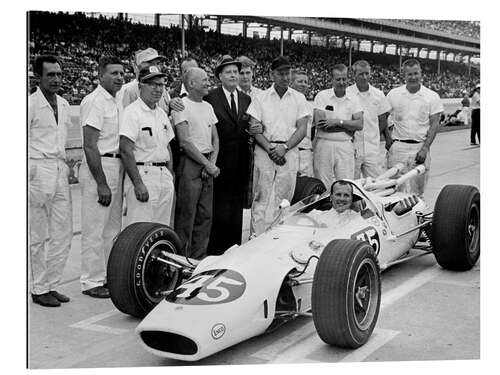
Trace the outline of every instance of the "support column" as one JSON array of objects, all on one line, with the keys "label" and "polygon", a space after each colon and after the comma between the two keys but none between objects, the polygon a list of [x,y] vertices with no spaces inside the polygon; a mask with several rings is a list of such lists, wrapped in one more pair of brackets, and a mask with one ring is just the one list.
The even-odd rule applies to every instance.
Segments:
[{"label": "support column", "polygon": [[221,32],[222,17],[221,16],[217,16],[216,25],[216,32],[220,34]]},{"label": "support column", "polygon": [[351,68],[352,64],[352,40],[350,37],[349,42],[349,69]]},{"label": "support column", "polygon": [[440,67],[441,55],[441,51],[438,51],[437,54],[437,74],[440,74]]},{"label": "support column", "polygon": [[384,54],[387,54],[388,43],[385,43],[384,46],[383,50]]},{"label": "support column", "polygon": [[471,59],[472,55],[469,55],[468,58],[468,75],[470,79],[471,73],[471,69],[472,63]]},{"label": "support column", "polygon": [[280,56],[283,56],[284,54],[284,46],[283,33],[283,29],[284,28],[280,27]]},{"label": "support column", "polygon": [[248,25],[246,21],[243,21],[242,30],[242,34],[244,38],[247,38],[247,33]]},{"label": "support column", "polygon": [[327,48],[329,48],[329,41],[330,37],[328,36],[326,36],[325,39],[325,48],[329,49]]},{"label": "support column", "polygon": [[308,34],[308,45],[311,46],[312,34],[313,33],[309,31]]},{"label": "support column", "polygon": [[185,21],[184,14],[181,14],[181,49],[182,59],[186,58],[185,57]]},{"label": "support column", "polygon": [[375,42],[373,41],[374,40],[370,41],[370,53],[373,53],[374,49]]},{"label": "support column", "polygon": [[160,15],[159,13],[155,13],[154,16],[154,25],[157,27],[161,26],[160,25]]},{"label": "support column", "polygon": [[271,25],[268,24],[267,26],[266,35],[266,39],[269,40],[271,39]]},{"label": "support column", "polygon": [[289,28],[288,39],[290,41],[292,40],[293,30],[292,28]]}]

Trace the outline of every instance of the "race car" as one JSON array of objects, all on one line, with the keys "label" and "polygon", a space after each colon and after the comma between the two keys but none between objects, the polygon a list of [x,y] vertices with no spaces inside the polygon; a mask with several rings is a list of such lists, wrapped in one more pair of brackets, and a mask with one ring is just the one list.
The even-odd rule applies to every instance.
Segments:
[{"label": "race car", "polygon": [[135,223],[124,229],[116,239],[108,263],[108,285],[113,303],[121,312],[143,319],[136,329],[140,342],[150,352],[158,356],[189,361],[199,360],[253,337],[267,332],[300,315],[312,316],[317,333],[326,344],[347,348],[357,348],[367,342],[377,322],[381,300],[380,272],[395,264],[423,255],[432,253],[443,268],[454,270],[469,270],[477,262],[480,252],[480,195],[477,187],[462,185],[447,185],[439,193],[433,212],[425,213],[426,204],[414,195],[398,192],[398,188],[425,170],[420,166],[398,178],[393,178],[402,166],[397,166],[375,179],[343,180],[353,187],[352,209],[359,213],[342,225],[333,226],[318,222],[311,211],[331,210],[330,194],[319,180],[308,178],[298,179],[297,189],[307,196],[293,204],[282,203],[278,217],[265,233],[241,245],[234,245],[219,256],[208,256],[200,261],[186,257],[175,232],[169,226],[153,223]]}]

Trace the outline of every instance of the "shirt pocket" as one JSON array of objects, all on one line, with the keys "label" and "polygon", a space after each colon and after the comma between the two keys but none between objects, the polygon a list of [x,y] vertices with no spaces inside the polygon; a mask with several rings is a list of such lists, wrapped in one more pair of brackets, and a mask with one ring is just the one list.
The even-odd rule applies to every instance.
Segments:
[{"label": "shirt pocket", "polygon": [[146,149],[156,148],[157,144],[155,137],[153,133],[153,129],[151,126],[145,125],[141,125],[140,136],[140,138],[144,145]]}]

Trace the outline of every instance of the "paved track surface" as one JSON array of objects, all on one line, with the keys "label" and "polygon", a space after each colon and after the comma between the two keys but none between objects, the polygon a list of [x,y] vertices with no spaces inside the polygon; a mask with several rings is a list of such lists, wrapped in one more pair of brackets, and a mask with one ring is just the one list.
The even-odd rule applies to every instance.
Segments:
[{"label": "paved track surface", "polygon": [[[469,272],[461,273],[447,271],[437,266],[433,256],[429,255],[391,268],[382,274],[382,308],[375,331],[368,343],[357,350],[343,350],[325,345],[317,335],[311,318],[301,317],[287,324],[270,334],[254,338],[196,363],[196,365],[258,364],[281,363],[306,363],[467,359],[479,359],[480,350],[480,263]],[[144,351],[134,334],[134,329],[139,321],[118,312],[109,300],[96,300],[81,294],[78,280],[80,265],[80,187],[73,185],[75,235],[60,291],[70,296],[73,301],[58,308],[44,308],[29,302],[29,367],[34,369],[53,368],[75,368],[155,366],[185,366],[191,363],[158,358]],[[431,208],[439,192],[445,184],[470,184],[479,187],[479,147],[468,146],[468,130],[439,133],[432,148],[432,165],[430,181],[425,196]],[[244,238],[247,232],[249,212],[245,212]]]}]

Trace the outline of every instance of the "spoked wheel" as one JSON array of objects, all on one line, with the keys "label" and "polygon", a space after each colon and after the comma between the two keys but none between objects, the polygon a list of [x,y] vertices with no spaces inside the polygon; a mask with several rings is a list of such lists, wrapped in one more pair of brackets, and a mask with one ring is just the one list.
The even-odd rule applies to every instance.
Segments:
[{"label": "spoked wheel", "polygon": [[434,210],[432,224],[432,244],[435,257],[437,261],[443,268],[453,270],[462,271],[471,269],[478,260],[480,253],[480,193],[476,187],[465,185],[447,185],[442,190],[437,198]]},{"label": "spoked wheel", "polygon": [[181,247],[177,234],[169,227],[162,224],[141,222],[130,225],[121,232],[114,243],[108,262],[107,273],[108,286],[113,304],[123,313],[142,318],[157,304],[164,298],[166,294],[182,281],[182,269],[172,265],[167,254],[178,254]]},{"label": "spoked wheel", "polygon": [[316,266],[312,290],[312,304],[313,320],[317,331],[321,339],[328,344],[348,348],[357,348],[367,342],[376,324],[380,307],[381,293],[380,271],[377,259],[373,249],[368,243],[354,240],[333,240],[324,249]]}]

